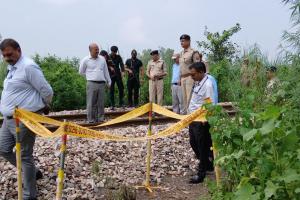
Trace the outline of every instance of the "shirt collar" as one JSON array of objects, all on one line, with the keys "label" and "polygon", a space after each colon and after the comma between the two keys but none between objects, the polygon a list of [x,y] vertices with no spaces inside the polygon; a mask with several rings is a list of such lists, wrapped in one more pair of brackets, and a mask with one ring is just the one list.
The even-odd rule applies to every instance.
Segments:
[{"label": "shirt collar", "polygon": [[89,59],[98,59],[99,58],[99,54],[97,58],[93,58],[89,53]]},{"label": "shirt collar", "polygon": [[195,85],[197,86],[202,85],[207,78],[208,78],[206,74],[205,75],[201,81],[195,81]]},{"label": "shirt collar", "polygon": [[188,49],[184,49],[184,52],[187,52],[191,50],[191,47],[186,48]]},{"label": "shirt collar", "polygon": [[7,69],[8,67],[8,70],[17,69],[20,64],[21,63],[23,59],[23,55],[21,55],[17,62],[13,65],[8,65]]}]

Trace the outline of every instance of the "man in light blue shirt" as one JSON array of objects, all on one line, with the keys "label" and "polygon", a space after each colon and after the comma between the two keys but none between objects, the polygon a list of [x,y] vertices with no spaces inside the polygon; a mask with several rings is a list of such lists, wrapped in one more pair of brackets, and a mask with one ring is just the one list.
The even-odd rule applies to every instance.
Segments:
[{"label": "man in light blue shirt", "polygon": [[180,70],[179,59],[180,55],[178,54],[174,54],[172,57],[172,58],[175,62],[172,67],[172,79],[171,83],[172,97],[172,104],[173,112],[177,113],[178,114],[183,114],[183,98],[181,85],[180,78]]},{"label": "man in light blue shirt", "polygon": [[[0,45],[0,49],[4,59],[8,64],[8,72],[3,85],[4,85],[1,97],[0,110],[4,118],[0,134],[0,155],[16,167],[16,156],[12,149],[15,147],[16,129],[15,122],[12,116],[16,106],[34,112],[42,112],[43,108],[47,107],[52,100],[53,92],[51,87],[46,80],[40,68],[32,59],[22,56],[20,45],[14,39],[4,39]],[[35,134],[32,132],[22,124],[20,126],[20,130],[22,169],[24,178],[23,181],[23,200],[32,200],[36,199],[36,183],[37,175],[42,176],[41,172],[36,170],[33,155],[33,148],[35,141]]]}]

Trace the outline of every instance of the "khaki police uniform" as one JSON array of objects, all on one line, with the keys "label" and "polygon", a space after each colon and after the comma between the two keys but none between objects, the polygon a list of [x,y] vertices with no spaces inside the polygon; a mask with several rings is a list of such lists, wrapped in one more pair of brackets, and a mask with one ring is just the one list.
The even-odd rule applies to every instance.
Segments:
[{"label": "khaki police uniform", "polygon": [[[149,80],[149,98],[151,102],[155,103],[155,102],[160,105],[164,104],[163,103],[163,77],[156,77],[155,80]],[[146,72],[148,77],[151,77],[155,76],[160,75],[163,73],[167,73],[167,69],[164,61],[160,59],[157,61],[150,60],[148,63],[147,68],[147,72]],[[157,96],[157,101],[155,101],[155,99]]]},{"label": "khaki police uniform", "polygon": [[188,49],[184,49],[180,54],[180,59],[179,59],[181,78],[181,84],[183,99],[183,114],[186,114],[187,112],[188,103],[193,85],[194,82],[190,75],[188,75],[190,72],[189,67],[194,61],[193,55],[194,51],[193,49],[189,47]]}]

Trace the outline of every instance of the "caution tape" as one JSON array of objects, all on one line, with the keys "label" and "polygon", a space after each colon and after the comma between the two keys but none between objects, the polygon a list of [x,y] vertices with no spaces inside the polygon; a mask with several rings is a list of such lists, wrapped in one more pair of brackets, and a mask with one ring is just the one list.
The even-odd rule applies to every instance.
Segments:
[{"label": "caution tape", "polygon": [[[107,141],[144,141],[148,139],[156,139],[173,135],[177,133],[184,128],[197,119],[198,120],[206,121],[205,118],[206,110],[200,108],[189,115],[180,116],[181,120],[164,130],[156,134],[151,136],[137,137],[129,137],[108,133],[103,131],[99,131],[84,127],[71,122],[61,122],[38,114],[27,111],[23,109],[16,109],[15,113],[15,117],[19,118],[21,122],[33,132],[42,137],[50,138],[53,137],[59,137],[65,134],[77,137],[97,139]],[[126,114],[111,121],[104,126],[106,126],[109,124],[119,123],[126,120],[124,119],[134,118],[134,116],[139,116],[145,114],[150,109],[149,104],[145,104],[145,105]],[[158,104],[153,104],[153,109],[158,113],[164,113],[166,116],[171,115],[177,119],[177,114],[157,105]],[[42,123],[54,125],[59,127],[56,131],[52,132],[40,123]],[[167,110],[169,112],[164,112]]]},{"label": "caution tape", "polygon": [[199,120],[199,116],[204,116],[207,111],[201,108],[199,108],[194,112],[189,115],[185,115],[185,117],[178,122],[172,125],[166,129],[162,131],[161,131],[155,135],[148,137],[150,139],[156,139],[166,137],[173,135],[174,135],[180,131],[198,118]]},{"label": "caution tape", "polygon": [[109,125],[120,123],[132,119],[133,119],[142,115],[148,112],[149,112],[150,107],[150,103],[148,103],[144,105],[129,112],[114,119],[100,125],[94,127],[110,126]]},{"label": "caution tape", "polygon": [[[189,115],[180,115],[169,110],[159,105],[153,103],[153,112],[155,112],[162,115],[175,119],[179,119],[179,120],[183,119]],[[197,117],[194,121],[206,122],[207,121],[205,117],[206,113],[204,112],[202,112],[200,116]]]}]

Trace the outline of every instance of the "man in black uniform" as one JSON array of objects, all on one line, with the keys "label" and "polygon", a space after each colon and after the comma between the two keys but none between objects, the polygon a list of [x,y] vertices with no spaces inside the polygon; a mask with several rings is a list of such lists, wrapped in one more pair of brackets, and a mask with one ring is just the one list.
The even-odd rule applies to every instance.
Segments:
[{"label": "man in black uniform", "polygon": [[110,67],[109,70],[109,71],[111,78],[110,96],[111,105],[111,109],[114,110],[115,105],[114,96],[114,86],[116,82],[118,88],[119,94],[119,105],[120,107],[124,106],[123,104],[124,88],[122,80],[123,75],[124,71],[124,66],[123,61],[121,57],[118,53],[118,47],[116,46],[112,46],[111,48],[111,52],[110,57],[114,65],[113,66],[113,71]]},{"label": "man in black uniform", "polygon": [[[132,50],[131,55],[131,59],[127,59],[125,65],[125,69],[128,73],[127,87],[128,89],[128,103],[129,107],[132,107],[134,105],[135,107],[138,106],[139,102],[139,94],[140,82],[140,78],[139,74],[141,74],[141,82],[143,82],[144,73],[143,66],[142,62],[137,58],[137,52],[136,50]],[[132,93],[134,97],[134,102],[132,99]]]}]

